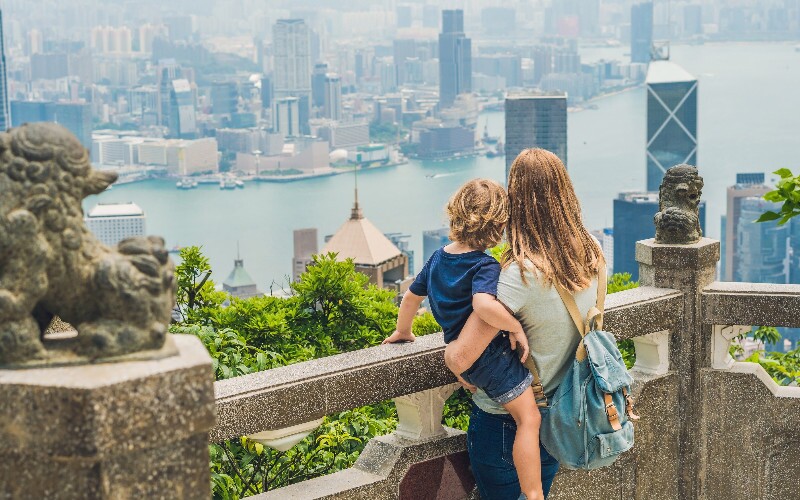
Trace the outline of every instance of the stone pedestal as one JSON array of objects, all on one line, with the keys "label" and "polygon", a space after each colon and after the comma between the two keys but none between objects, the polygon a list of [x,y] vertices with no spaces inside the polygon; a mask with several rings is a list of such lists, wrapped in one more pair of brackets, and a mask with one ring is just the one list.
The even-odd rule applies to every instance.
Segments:
[{"label": "stone pedestal", "polygon": [[119,499],[164,498],[210,498],[208,431],[215,423],[215,405],[211,360],[198,338],[187,335],[178,335],[173,338],[179,354],[165,359],[63,367],[0,371],[0,498]]}]

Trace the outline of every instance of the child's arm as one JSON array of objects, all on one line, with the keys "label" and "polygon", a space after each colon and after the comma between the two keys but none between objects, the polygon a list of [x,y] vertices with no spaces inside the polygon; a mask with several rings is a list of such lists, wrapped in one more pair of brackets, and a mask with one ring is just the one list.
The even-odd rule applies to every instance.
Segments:
[{"label": "child's arm", "polygon": [[415,294],[408,289],[404,295],[400,305],[397,322],[396,330],[381,343],[384,344],[402,342],[413,342],[415,337],[411,329],[415,315],[419,309],[424,297]]}]

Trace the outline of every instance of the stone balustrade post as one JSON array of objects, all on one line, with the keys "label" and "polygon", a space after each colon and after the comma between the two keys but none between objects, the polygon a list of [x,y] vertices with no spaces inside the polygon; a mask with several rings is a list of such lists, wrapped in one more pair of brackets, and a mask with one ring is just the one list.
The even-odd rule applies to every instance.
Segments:
[{"label": "stone balustrade post", "polygon": [[678,422],[677,465],[676,470],[678,474],[676,498],[688,500],[699,498],[701,472],[703,463],[702,451],[703,435],[703,404],[704,390],[701,377],[701,370],[712,367],[712,334],[710,325],[704,325],[701,316],[701,291],[714,281],[720,253],[720,245],[718,241],[702,237],[697,243],[676,245],[656,243],[653,239],[637,242],[636,257],[640,265],[640,285],[676,289],[683,293],[683,314],[670,337],[669,358],[669,368],[677,375],[677,410]]},{"label": "stone balustrade post", "polygon": [[0,369],[0,448],[3,454],[0,463],[0,498],[114,499],[190,499],[211,498],[207,431],[216,423],[211,359],[198,338],[188,335],[176,335],[173,339],[177,353],[163,358],[71,366],[18,369]]}]

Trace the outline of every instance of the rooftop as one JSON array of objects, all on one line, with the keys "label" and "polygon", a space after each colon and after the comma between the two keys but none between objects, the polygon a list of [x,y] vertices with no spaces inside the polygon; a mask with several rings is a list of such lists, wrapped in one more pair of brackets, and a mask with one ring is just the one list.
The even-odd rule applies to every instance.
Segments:
[{"label": "rooftop", "polygon": [[692,75],[676,63],[666,60],[661,60],[657,61],[652,61],[649,66],[646,79],[646,84],[680,83],[685,82],[693,82],[698,79]]},{"label": "rooftop", "polygon": [[144,211],[137,204],[129,202],[130,203],[100,203],[94,206],[86,217],[93,218],[116,217],[125,217],[144,216]]},{"label": "rooftop", "polygon": [[236,259],[234,262],[234,268],[223,283],[224,286],[231,288],[237,288],[255,285],[256,283],[244,268],[243,261],[242,259]]},{"label": "rooftop", "polygon": [[373,223],[364,217],[356,199],[350,218],[337,231],[322,249],[322,253],[336,252],[340,259],[351,258],[356,264],[367,265],[378,265],[403,254]]}]

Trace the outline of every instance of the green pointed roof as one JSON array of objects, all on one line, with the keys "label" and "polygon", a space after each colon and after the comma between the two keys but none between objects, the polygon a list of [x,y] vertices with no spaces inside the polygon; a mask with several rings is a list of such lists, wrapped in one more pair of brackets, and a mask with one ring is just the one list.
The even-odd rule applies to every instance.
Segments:
[{"label": "green pointed roof", "polygon": [[252,286],[256,284],[254,281],[244,268],[243,261],[242,259],[235,259],[234,264],[234,268],[223,283],[226,287],[233,288],[238,288],[248,286]]}]

